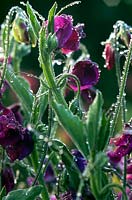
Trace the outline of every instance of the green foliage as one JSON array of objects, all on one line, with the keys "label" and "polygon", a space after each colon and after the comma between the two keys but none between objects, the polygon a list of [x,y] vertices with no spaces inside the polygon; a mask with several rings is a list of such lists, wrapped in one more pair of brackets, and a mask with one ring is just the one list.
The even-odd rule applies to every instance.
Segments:
[{"label": "green foliage", "polygon": [[26,119],[30,119],[30,116],[32,108],[33,99],[33,95],[29,87],[29,85],[25,79],[19,76],[15,75],[13,71],[9,69],[7,69],[6,72],[6,78],[8,81],[11,87],[15,92],[18,97],[19,98],[22,105],[26,114],[28,115],[24,116],[28,118]]},{"label": "green foliage", "polygon": [[97,149],[99,133],[100,131],[102,119],[102,110],[103,100],[102,95],[100,91],[97,91],[96,97],[95,97],[94,101],[90,107],[87,114],[86,124],[87,134],[86,136],[88,140],[89,144],[90,151],[96,151]]},{"label": "green foliage", "polygon": [[54,139],[52,140],[53,144],[51,147],[53,151],[57,152],[61,157],[62,160],[65,165],[67,171],[69,175],[70,182],[73,189],[74,187],[75,191],[78,187],[79,181],[79,177],[81,177],[81,174],[78,168],[77,167],[72,155],[65,145],[65,144],[60,141],[56,139]]},{"label": "green foliage", "polygon": [[50,33],[54,33],[54,18],[56,11],[57,7],[57,3],[55,2],[51,9],[49,10],[48,19],[48,32]]},{"label": "green foliage", "polygon": [[9,192],[7,196],[2,198],[2,200],[35,200],[37,196],[41,193],[42,187],[41,185],[37,185],[39,186],[35,186],[27,189],[21,189],[15,190],[11,192]]},{"label": "green foliage", "polygon": [[52,106],[54,110],[57,115],[59,121],[64,128],[68,133],[69,135],[72,139],[75,144],[86,158],[87,158],[88,154],[88,148],[86,142],[86,131],[82,121],[80,120],[78,116],[72,114],[72,112],[64,107],[63,105],[59,104],[55,101],[52,101]]},{"label": "green foliage", "polygon": [[33,31],[34,32],[36,37],[38,38],[39,37],[40,25],[39,21],[38,21],[34,11],[32,7],[29,3],[28,1],[26,5],[27,7],[27,11],[29,18]]}]

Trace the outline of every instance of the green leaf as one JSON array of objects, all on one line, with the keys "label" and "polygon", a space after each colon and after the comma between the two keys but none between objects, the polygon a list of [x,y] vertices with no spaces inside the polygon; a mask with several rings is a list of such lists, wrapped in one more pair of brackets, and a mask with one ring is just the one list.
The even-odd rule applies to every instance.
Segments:
[{"label": "green leaf", "polygon": [[33,100],[33,95],[29,87],[29,85],[25,79],[19,76],[16,76],[13,72],[12,70],[7,69],[6,72],[6,79],[9,83],[11,87],[20,100],[21,103],[27,115],[26,117],[29,119],[31,113]]},{"label": "green leaf", "polygon": [[29,3],[28,1],[26,5],[27,7],[27,11],[31,25],[34,32],[37,38],[39,37],[40,25],[39,21],[38,21],[34,11],[32,7]]},{"label": "green leaf", "polygon": [[110,135],[110,120],[106,118],[105,114],[103,113],[102,121],[100,130],[98,136],[98,140],[97,145],[98,143],[97,147],[98,151],[103,151],[106,146],[107,146],[109,137]]},{"label": "green leaf", "polygon": [[38,195],[40,194],[43,187],[40,185],[36,185],[38,186],[31,187],[27,189],[21,189],[15,190],[11,192],[9,192],[7,196],[3,197],[2,200],[35,200]]},{"label": "green leaf", "polygon": [[96,145],[98,145],[97,143],[99,135],[100,127],[101,129],[102,115],[102,110],[103,100],[102,95],[100,91],[97,91],[96,97],[95,97],[94,101],[90,107],[88,112],[87,115],[86,126],[87,132],[87,136],[89,144],[89,147],[91,151],[95,151],[97,150]]},{"label": "green leaf", "polygon": [[51,102],[51,103],[54,110],[57,115],[59,121],[64,128],[72,139],[74,143],[86,158],[87,158],[88,154],[88,148],[86,142],[85,131],[86,131],[84,126],[82,122],[79,118],[78,116],[73,115],[73,114],[70,110],[66,109],[65,108],[63,105],[61,105],[54,101]]},{"label": "green leaf", "polygon": [[54,33],[54,17],[56,12],[57,6],[57,4],[56,1],[50,10],[48,16],[48,32],[50,33]]}]

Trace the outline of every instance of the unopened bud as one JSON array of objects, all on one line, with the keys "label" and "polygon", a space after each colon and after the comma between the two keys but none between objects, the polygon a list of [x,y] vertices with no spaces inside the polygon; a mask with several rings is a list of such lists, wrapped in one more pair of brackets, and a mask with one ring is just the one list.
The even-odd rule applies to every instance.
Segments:
[{"label": "unopened bud", "polygon": [[26,18],[25,20],[25,16],[16,15],[16,19],[15,17],[12,28],[13,34],[15,40],[20,43],[31,44],[33,48],[34,47],[36,46],[37,39],[30,24]]},{"label": "unopened bud", "polygon": [[29,44],[30,42],[28,29],[29,29],[26,21],[23,17],[22,19],[22,16],[16,15],[16,17],[13,23],[12,29],[14,38],[17,42],[22,43]]}]

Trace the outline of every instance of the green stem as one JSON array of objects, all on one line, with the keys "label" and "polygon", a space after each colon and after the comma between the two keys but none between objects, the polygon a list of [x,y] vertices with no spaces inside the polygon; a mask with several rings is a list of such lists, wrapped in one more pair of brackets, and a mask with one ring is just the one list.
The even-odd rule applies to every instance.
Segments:
[{"label": "green stem", "polygon": [[41,66],[45,77],[48,84],[48,85],[52,91],[58,103],[62,104],[67,108],[68,108],[67,104],[64,98],[61,93],[60,88],[57,88],[57,86],[54,73],[53,72],[51,57],[49,52],[48,51],[47,46],[46,48],[45,30],[42,28],[40,32],[39,42],[39,46],[40,60],[39,58],[40,64]]},{"label": "green stem", "polygon": [[6,36],[5,39],[4,43],[5,47],[4,51],[5,55],[3,65],[3,72],[1,76],[0,88],[1,88],[5,77],[6,69],[8,61],[8,57],[9,47],[9,38],[10,24],[10,20],[12,12],[12,11],[13,10],[9,11],[9,13],[6,18],[5,31]]},{"label": "green stem", "polygon": [[[120,62],[120,56],[115,47],[115,61],[116,73],[118,85],[118,88],[120,88],[121,77]],[[122,124],[123,126],[126,121],[126,101],[124,95],[122,101],[121,114],[122,120]],[[123,186],[126,191],[126,170],[127,162],[127,158],[128,157],[124,156],[124,163],[123,178]]]},{"label": "green stem", "polygon": [[119,93],[119,97],[118,97],[116,106],[111,125],[111,137],[114,137],[115,134],[114,133],[116,125],[120,110],[121,110],[121,108],[124,96],[124,93],[126,85],[127,78],[130,64],[131,63],[132,51],[132,41],[131,39],[129,46],[128,52],[125,63],[123,69],[122,77],[120,83]]}]

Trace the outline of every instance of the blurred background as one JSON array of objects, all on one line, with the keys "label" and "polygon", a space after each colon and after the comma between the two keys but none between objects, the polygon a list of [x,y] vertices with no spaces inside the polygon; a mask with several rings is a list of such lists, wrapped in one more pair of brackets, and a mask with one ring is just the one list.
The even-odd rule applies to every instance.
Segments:
[{"label": "blurred background", "polygon": [[[102,57],[102,53],[104,48],[101,44],[101,42],[106,40],[109,36],[110,32],[113,31],[113,26],[117,20],[124,20],[127,24],[132,26],[132,0],[82,0],[81,4],[69,8],[64,12],[73,15],[74,20],[74,24],[79,22],[85,24],[85,32],[87,36],[86,38],[82,40],[82,43],[86,45],[90,54],[92,60],[98,63],[100,67],[101,71],[101,78],[97,86],[103,93],[106,108],[108,108],[112,103],[116,101],[116,96],[118,92],[116,78],[115,73],[115,69],[108,71],[104,67],[104,60]],[[30,55],[25,57],[22,63],[22,71],[29,71],[27,70],[33,71],[34,74],[40,74],[40,69],[38,65],[37,56],[38,58],[38,53],[37,49],[33,49]],[[46,18],[47,18],[48,10],[50,9],[54,2],[53,0],[29,0],[32,6]],[[20,5],[20,0],[5,0],[1,2],[0,15],[0,23],[2,23],[8,11],[11,7],[16,5]],[[127,106],[129,111],[128,118],[131,116],[132,110],[132,68],[130,71],[127,83],[127,96],[128,102]],[[74,1],[64,0],[55,0],[58,4],[58,9]]]}]

